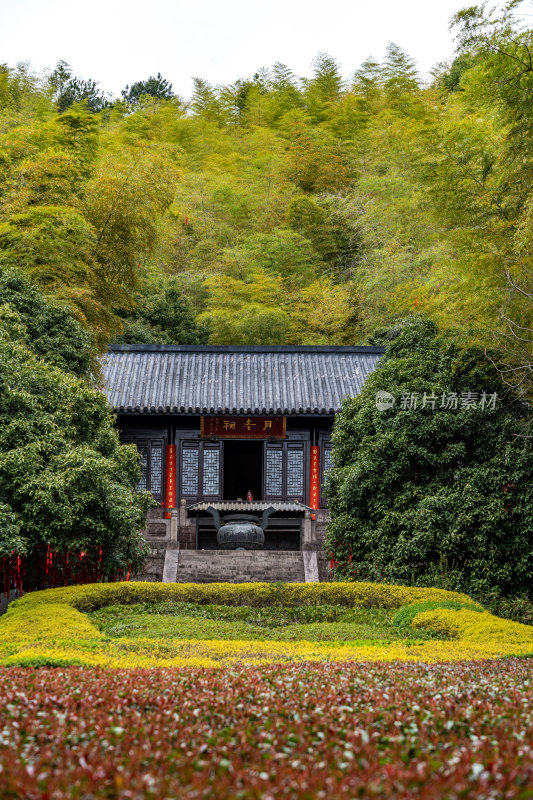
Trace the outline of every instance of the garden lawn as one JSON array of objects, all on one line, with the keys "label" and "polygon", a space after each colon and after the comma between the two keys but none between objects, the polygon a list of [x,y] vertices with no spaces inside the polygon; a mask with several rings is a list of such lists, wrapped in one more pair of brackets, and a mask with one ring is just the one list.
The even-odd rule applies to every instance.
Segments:
[{"label": "garden lawn", "polygon": [[35,669],[22,668],[0,669],[0,797],[29,800],[170,799],[249,800],[367,798],[438,800],[531,799],[533,791],[533,672],[529,658],[454,664],[314,663],[251,666],[237,665],[230,670],[171,670]]},{"label": "garden lawn", "polygon": [[410,623],[399,626],[393,623],[398,610],[382,608],[348,608],[328,605],[296,607],[284,606],[257,608],[246,606],[235,607],[212,604],[202,606],[190,603],[147,603],[124,606],[120,605],[108,606],[88,615],[90,620],[101,632],[113,638],[122,637],[174,638],[210,640],[246,640],[358,642],[375,642],[383,644],[394,641],[409,640],[421,640],[446,636],[422,630],[415,633]]}]

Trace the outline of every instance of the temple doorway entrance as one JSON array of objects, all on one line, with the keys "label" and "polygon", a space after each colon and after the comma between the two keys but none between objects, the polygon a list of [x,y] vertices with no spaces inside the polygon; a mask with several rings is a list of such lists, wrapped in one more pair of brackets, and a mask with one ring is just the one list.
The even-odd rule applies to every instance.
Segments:
[{"label": "temple doorway entrance", "polygon": [[223,472],[224,500],[235,500],[239,499],[246,500],[250,490],[254,501],[263,499],[263,442],[234,440],[224,441]]}]

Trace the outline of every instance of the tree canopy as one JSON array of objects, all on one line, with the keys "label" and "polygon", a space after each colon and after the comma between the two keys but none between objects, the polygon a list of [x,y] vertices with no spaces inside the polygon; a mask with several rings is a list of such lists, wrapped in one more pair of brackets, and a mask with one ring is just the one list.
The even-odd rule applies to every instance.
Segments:
[{"label": "tree canopy", "polygon": [[[456,51],[452,63],[435,65],[432,82],[423,84],[414,61],[393,41],[380,59],[369,55],[347,76],[332,54],[318,53],[307,78],[298,77],[287,64],[277,63],[227,85],[214,85],[196,76],[190,99],[177,98],[162,73],[131,83],[112,101],[93,82],[75,77],[69,65],[61,61],[48,77],[35,76],[27,65],[2,68],[0,84],[1,263],[22,269],[39,288],[72,305],[102,348],[110,338],[149,338],[150,300],[144,286],[176,286],[195,321],[216,343],[299,342],[360,343],[377,326],[392,324],[417,308],[466,344],[490,344],[493,357],[510,384],[533,396],[533,296],[530,262],[531,168],[531,30],[521,23],[513,0],[497,11],[473,6],[455,14]],[[164,340],[176,339],[158,325]],[[331,322],[316,325],[320,314]]]},{"label": "tree canopy", "polygon": [[[350,579],[367,577],[425,585],[445,582],[447,587],[487,596],[491,591],[514,594],[530,592],[533,561],[531,534],[533,527],[533,447],[531,435],[533,415],[530,405],[502,382],[501,377],[479,348],[460,349],[446,337],[438,334],[435,324],[423,316],[413,316],[392,330],[384,331],[373,341],[389,343],[377,370],[367,380],[359,398],[345,401],[334,427],[333,467],[328,476],[328,498],[333,520],[325,542],[336,564],[336,574]],[[384,392],[388,403],[379,405]]]},{"label": "tree canopy", "polygon": [[[102,393],[90,387],[86,381],[60,369],[36,355],[29,345],[43,346],[42,336],[32,337],[24,325],[22,316],[7,303],[0,306],[0,517],[1,523],[0,556],[23,555],[31,558],[47,547],[54,553],[70,553],[73,560],[84,558],[101,566],[99,573],[113,579],[120,570],[137,569],[142,565],[145,549],[140,532],[144,524],[144,514],[152,501],[148,493],[137,492],[136,485],[140,472],[136,447],[120,445],[112,411]],[[57,326],[51,340],[56,346],[50,348],[52,361],[61,349],[64,331]],[[63,346],[61,357],[72,364]],[[41,322],[45,315],[41,306]]]}]

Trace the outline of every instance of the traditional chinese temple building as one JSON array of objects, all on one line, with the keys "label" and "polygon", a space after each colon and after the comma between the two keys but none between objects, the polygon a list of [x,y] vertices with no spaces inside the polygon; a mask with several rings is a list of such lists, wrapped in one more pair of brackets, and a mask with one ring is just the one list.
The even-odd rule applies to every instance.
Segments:
[{"label": "traditional chinese temple building", "polygon": [[[150,512],[146,535],[154,551],[164,551],[164,570],[172,560],[165,551],[188,551],[210,551],[212,563],[217,547],[216,529],[209,508],[215,508],[222,515],[230,513],[261,514],[268,506],[275,509],[266,528],[263,561],[277,552],[279,564],[302,551],[319,552],[327,523],[327,511],[323,488],[324,477],[331,464],[331,432],[335,414],[340,410],[343,398],[357,396],[367,376],[373,371],[384,349],[376,347],[123,345],[110,347],[104,369],[105,393],[115,409],[122,441],[135,443],[142,457],[141,488],[149,490],[161,507]],[[228,557],[239,555],[251,558],[253,554],[223,553]]]}]

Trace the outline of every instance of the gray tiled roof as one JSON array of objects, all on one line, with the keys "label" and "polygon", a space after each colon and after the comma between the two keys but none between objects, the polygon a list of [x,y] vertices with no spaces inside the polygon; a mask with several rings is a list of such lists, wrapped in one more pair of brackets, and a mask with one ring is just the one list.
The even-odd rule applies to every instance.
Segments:
[{"label": "gray tiled roof", "polygon": [[228,414],[284,415],[299,414],[315,414],[330,415],[340,410],[342,398],[359,394],[366,378],[375,368],[384,348],[369,347],[239,346],[124,345],[111,347],[104,363],[105,392],[114,409],[123,413]]}]

